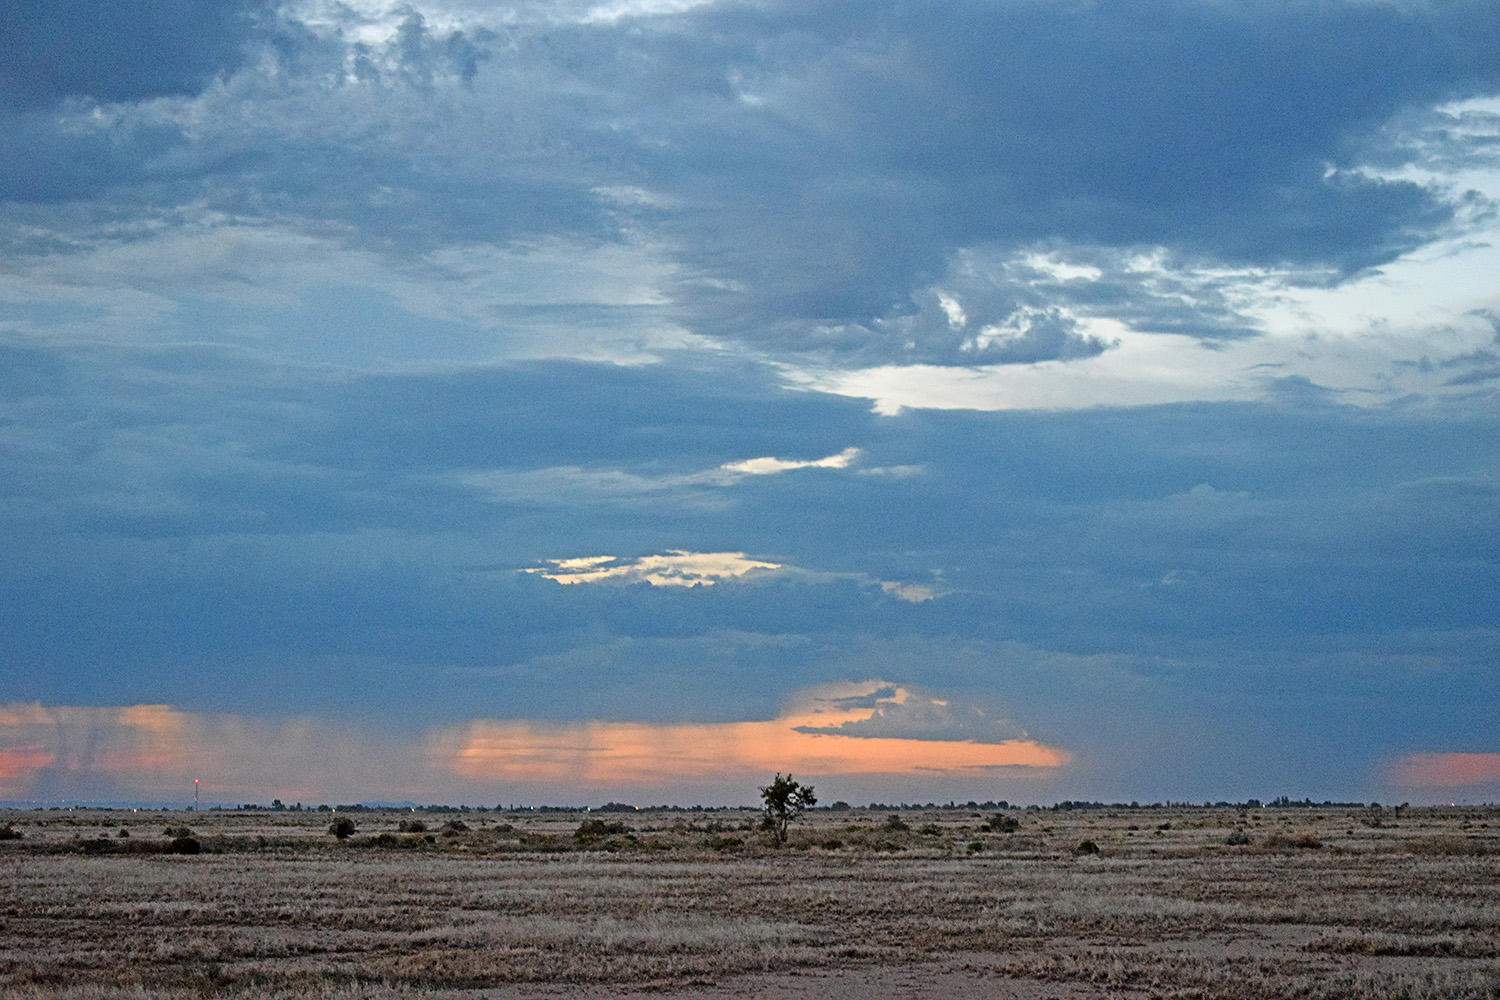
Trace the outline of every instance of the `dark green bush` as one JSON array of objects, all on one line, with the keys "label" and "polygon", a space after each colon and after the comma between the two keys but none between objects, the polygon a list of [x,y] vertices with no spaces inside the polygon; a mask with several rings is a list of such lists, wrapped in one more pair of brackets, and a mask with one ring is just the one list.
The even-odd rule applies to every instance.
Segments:
[{"label": "dark green bush", "polygon": [[1100,853],[1100,848],[1092,839],[1086,839],[1079,842],[1075,849],[1075,853],[1082,855],[1090,855]]},{"label": "dark green bush", "polygon": [[1018,819],[1001,813],[994,813],[986,823],[982,824],[982,829],[996,833],[1011,833],[1019,829],[1020,824]]},{"label": "dark green bush", "polygon": [[201,853],[201,844],[197,839],[191,836],[178,836],[173,838],[167,848],[167,853],[187,855],[194,855]]},{"label": "dark green bush", "polygon": [[629,828],[623,823],[591,818],[583,821],[573,834],[573,839],[579,846],[588,846],[608,836],[627,832]]}]

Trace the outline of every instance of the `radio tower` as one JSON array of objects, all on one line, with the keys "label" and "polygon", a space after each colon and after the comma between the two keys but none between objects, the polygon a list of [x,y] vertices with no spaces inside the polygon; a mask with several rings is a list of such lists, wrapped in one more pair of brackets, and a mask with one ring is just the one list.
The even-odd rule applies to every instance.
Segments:
[{"label": "radio tower", "polygon": [[193,811],[197,812],[199,801],[199,779],[195,779],[194,784]]}]

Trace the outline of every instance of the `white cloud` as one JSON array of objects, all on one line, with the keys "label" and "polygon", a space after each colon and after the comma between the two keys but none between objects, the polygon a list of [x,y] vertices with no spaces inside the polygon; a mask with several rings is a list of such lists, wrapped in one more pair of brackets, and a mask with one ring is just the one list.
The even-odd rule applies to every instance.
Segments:
[{"label": "white cloud", "polygon": [[[725,463],[716,468],[694,472],[651,475],[615,468],[591,468],[563,466],[526,470],[469,470],[452,477],[464,485],[486,491],[495,501],[561,504],[577,503],[581,500],[602,500],[625,504],[655,501],[668,494],[677,505],[701,509],[720,509],[732,502],[726,489],[750,477],[765,476],[806,469],[853,470],[864,454],[861,448],[851,447],[817,460],[790,460],[762,457]],[[857,474],[888,476],[895,478],[915,476],[925,471],[921,465],[857,468]]]},{"label": "white cloud", "polygon": [[967,315],[963,307],[957,299],[940,291],[937,296],[939,305],[945,316],[950,327],[954,329],[960,329],[966,325],[968,321]]},{"label": "white cloud", "polygon": [[880,586],[885,593],[909,603],[923,603],[933,600],[937,595],[931,587],[923,585],[886,581],[881,581]]},{"label": "white cloud", "polygon": [[836,454],[820,459],[808,461],[786,460],[769,457],[756,458],[724,464],[721,468],[726,471],[754,475],[767,475],[802,469],[846,469],[855,463],[862,454],[861,448],[849,447]]},{"label": "white cloud", "polygon": [[926,603],[941,595],[930,586],[907,582],[884,581],[864,573],[822,572],[792,565],[754,559],[741,552],[698,553],[681,550],[670,550],[666,553],[630,559],[604,555],[547,559],[544,566],[523,568],[520,572],[539,576],[563,585],[595,584],[626,585],[643,583],[658,587],[685,587],[712,586],[722,582],[755,582],[776,577],[817,584],[845,580],[880,589],[883,593],[912,604]]},{"label": "white cloud", "polygon": [[658,587],[684,587],[711,586],[723,582],[762,576],[783,569],[781,564],[750,559],[742,552],[697,553],[673,549],[664,554],[627,559],[604,556],[581,557],[547,560],[547,567],[522,569],[524,573],[535,574],[564,585],[612,583],[617,584],[645,583]]}]

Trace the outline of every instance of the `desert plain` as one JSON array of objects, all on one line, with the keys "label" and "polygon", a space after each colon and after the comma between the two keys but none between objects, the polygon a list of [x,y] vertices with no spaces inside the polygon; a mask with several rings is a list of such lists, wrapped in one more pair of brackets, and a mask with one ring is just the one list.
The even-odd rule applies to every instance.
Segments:
[{"label": "desert plain", "polygon": [[[982,809],[962,808],[814,809],[794,824],[785,846],[763,833],[755,810],[532,811],[286,810],[157,811],[61,809],[0,811],[0,995],[12,1000],[105,1000],[109,998],[393,998],[660,997],[1256,998],[1472,1000],[1500,998],[1500,807],[1221,806]],[[355,824],[346,839],[329,832],[339,817]]]}]

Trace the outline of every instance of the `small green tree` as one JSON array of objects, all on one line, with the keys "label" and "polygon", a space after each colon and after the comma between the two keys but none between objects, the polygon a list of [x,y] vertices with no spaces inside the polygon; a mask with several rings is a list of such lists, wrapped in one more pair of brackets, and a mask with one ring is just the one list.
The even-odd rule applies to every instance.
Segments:
[{"label": "small green tree", "polygon": [[760,793],[764,803],[764,814],[763,827],[772,832],[778,844],[786,843],[789,823],[798,818],[808,808],[817,803],[812,787],[795,782],[790,773],[783,777],[778,771],[770,785],[761,787]]}]

